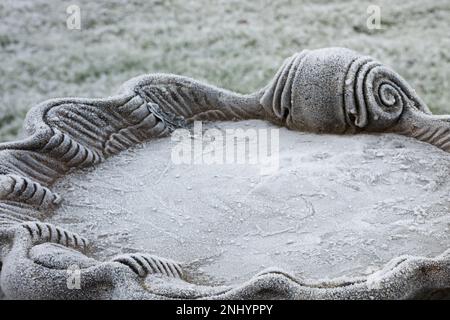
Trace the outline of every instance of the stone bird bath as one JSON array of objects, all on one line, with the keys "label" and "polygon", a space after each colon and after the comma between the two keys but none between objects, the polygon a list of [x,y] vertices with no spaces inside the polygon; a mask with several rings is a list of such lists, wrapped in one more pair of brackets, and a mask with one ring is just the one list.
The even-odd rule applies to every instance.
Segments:
[{"label": "stone bird bath", "polygon": [[[179,76],[160,74],[146,75],[127,81],[117,96],[101,99],[64,98],[45,101],[31,109],[27,116],[25,128],[29,136],[23,140],[0,144],[0,286],[4,298],[35,299],[165,299],[178,298],[201,299],[272,298],[295,299],[375,299],[436,298],[448,296],[450,287],[449,186],[450,117],[433,115],[411,87],[396,73],[371,58],[342,47],[299,52],[287,59],[269,84],[253,94],[241,95]],[[164,138],[178,128],[189,128],[195,120],[203,120],[216,129],[229,127],[280,128],[280,172],[260,178],[251,167],[213,167],[214,175],[205,166],[172,166],[168,161],[170,138]]]}]

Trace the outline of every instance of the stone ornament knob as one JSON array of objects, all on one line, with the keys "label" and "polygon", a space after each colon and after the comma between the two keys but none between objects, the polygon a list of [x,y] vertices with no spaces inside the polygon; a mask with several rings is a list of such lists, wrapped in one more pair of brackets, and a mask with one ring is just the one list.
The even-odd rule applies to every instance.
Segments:
[{"label": "stone ornament knob", "polygon": [[294,130],[338,134],[363,132],[395,132],[414,137],[437,146],[446,151],[450,151],[450,116],[432,116],[430,111],[414,90],[401,76],[372,58],[344,48],[327,48],[315,50],[305,50],[288,58],[264,92],[260,102],[268,114],[278,122]]}]

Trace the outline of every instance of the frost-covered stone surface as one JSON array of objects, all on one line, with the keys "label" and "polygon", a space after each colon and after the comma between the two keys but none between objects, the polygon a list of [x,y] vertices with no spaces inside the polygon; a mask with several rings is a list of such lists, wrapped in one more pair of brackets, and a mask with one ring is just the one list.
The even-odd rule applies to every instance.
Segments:
[{"label": "frost-covered stone surface", "polygon": [[[27,138],[0,145],[0,256],[2,264],[0,287],[8,298],[37,299],[229,298],[342,299],[395,299],[446,294],[450,286],[449,249],[436,256],[432,250],[448,248],[446,242],[448,199],[441,199],[448,175],[446,157],[435,148],[426,153],[427,159],[437,159],[432,164],[408,153],[435,146],[450,153],[450,117],[431,114],[427,105],[401,76],[378,61],[349,49],[334,47],[299,52],[287,58],[267,86],[248,94],[239,94],[186,77],[170,74],[148,74],[127,81],[116,95],[101,99],[69,98],[47,100],[31,109],[26,122]],[[63,186],[61,193],[73,192],[77,203],[68,203],[72,208],[100,210],[88,216],[70,214],[52,215],[63,198],[53,190],[54,183],[74,170],[97,165],[143,142],[167,136],[176,129],[186,129],[195,120],[222,121],[263,119],[275,125],[295,131],[322,133],[314,135],[282,131],[286,135],[280,170],[270,176],[277,179],[253,180],[255,168],[226,168],[218,172],[230,172],[230,176],[217,176],[217,185],[199,171],[189,177],[176,176],[168,185],[164,179],[173,172],[168,157],[160,154],[166,166],[158,169],[158,156],[148,156],[134,167],[139,177],[124,172],[128,159],[118,158],[117,177],[108,172],[110,188],[79,193],[70,185]],[[148,167],[157,170],[146,173],[163,194],[157,200],[171,219],[157,205],[151,208],[163,226],[153,224],[150,215],[142,216],[141,206],[148,206],[143,192],[122,189],[139,185],[141,191],[148,191],[143,170]],[[360,134],[373,132],[402,134],[430,143],[423,148],[396,142],[388,135],[377,136],[377,143]],[[199,197],[194,194],[183,197],[176,179],[190,181],[185,190],[226,195],[227,203],[218,198],[209,206],[207,196]],[[149,239],[163,242],[161,252],[183,261],[181,265],[170,259],[148,253]],[[201,247],[188,262],[180,256],[187,254],[185,238]],[[83,281],[80,290],[73,290],[69,273],[76,267]],[[304,255],[304,248],[318,267],[308,270],[307,265],[293,264]],[[91,248],[87,239],[60,226],[68,224],[95,238]],[[323,151],[313,144],[320,138],[330,138],[330,149]],[[430,251],[401,255],[405,248],[416,251],[413,242]],[[242,185],[251,184],[243,193],[233,181],[240,170]],[[238,255],[255,254],[255,259],[236,260],[232,265],[226,264]],[[208,250],[204,243],[212,243],[218,250],[212,256],[202,257]],[[90,175],[100,177],[98,168],[77,181],[92,183]],[[285,236],[299,231],[303,246]],[[178,243],[176,248],[162,237],[154,237],[158,231]],[[362,245],[372,248],[372,257],[356,249]],[[306,154],[296,155],[295,143],[305,146]],[[312,280],[338,276],[351,271],[350,277],[316,281]],[[124,254],[110,258],[113,246]],[[154,233],[137,237],[145,226]],[[221,228],[210,228],[217,214]],[[247,124],[254,130],[263,124],[251,121]],[[282,269],[266,269],[266,264],[282,265]],[[399,183],[402,196],[392,198]],[[245,275],[264,270],[245,282]],[[90,203],[89,196],[107,194]],[[300,177],[302,164],[310,175]],[[395,256],[383,255],[389,250],[388,239]],[[126,231],[112,229],[126,223]],[[348,134],[337,138],[323,133]],[[241,270],[242,261],[249,262],[246,270]],[[349,154],[351,145],[361,151]],[[125,202],[116,211],[115,201]],[[106,187],[99,181],[92,189]],[[233,221],[237,217],[241,224],[237,229]],[[117,223],[111,216],[127,219]],[[185,167],[182,174],[189,174],[190,167]],[[279,251],[289,245],[293,251]],[[186,206],[190,212],[176,211]],[[138,204],[131,212],[127,206]],[[322,149],[328,141],[320,140]],[[89,218],[95,224],[85,225]],[[311,136],[311,140],[296,140]],[[422,196],[431,190],[432,196]],[[275,249],[271,243],[281,244]]]},{"label": "frost-covered stone surface", "polygon": [[[247,164],[237,165],[174,164],[171,160],[171,152],[175,142],[168,138],[155,140],[125,152],[96,167],[72,174],[59,182],[54,189],[66,200],[48,221],[84,235],[95,243],[95,256],[104,261],[119,253],[147,252],[179,261],[192,275],[194,283],[235,284],[243,282],[268,267],[278,267],[301,278],[322,280],[328,278],[372,274],[393,258],[405,254],[434,257],[450,247],[449,229],[450,223],[449,173],[450,161],[447,153],[427,144],[396,135],[368,135],[346,136],[304,134],[280,128],[280,170],[268,175],[261,175],[259,166]],[[275,127],[261,121],[213,124],[220,130],[237,128],[266,129]],[[242,138],[237,144],[246,144]]]},{"label": "frost-covered stone surface", "polygon": [[[26,112],[37,102],[50,98],[68,96],[103,97],[114,93],[119,85],[136,75],[153,72],[167,72],[189,76],[242,92],[250,92],[266,84],[285,57],[303,49],[333,46],[344,46],[373,56],[396,69],[413,86],[434,112],[449,113],[450,88],[449,83],[450,42],[449,38],[450,4],[449,0],[365,1],[307,1],[269,0],[248,2],[215,0],[189,1],[184,0],[158,1],[76,1],[81,10],[82,31],[66,29],[66,8],[71,2],[56,0],[1,0],[0,7],[0,140],[12,140],[20,129]],[[366,28],[367,6],[380,4],[382,30],[370,30]]]}]

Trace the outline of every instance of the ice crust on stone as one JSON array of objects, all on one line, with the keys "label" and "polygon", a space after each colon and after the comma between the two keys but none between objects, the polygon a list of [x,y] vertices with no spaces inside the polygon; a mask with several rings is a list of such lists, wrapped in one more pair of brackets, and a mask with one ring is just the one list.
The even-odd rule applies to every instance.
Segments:
[{"label": "ice crust on stone", "polygon": [[204,130],[214,127],[220,130],[231,128],[280,129],[280,154],[279,170],[269,175],[261,175],[259,165],[241,164],[216,165],[194,164],[175,165],[171,160],[171,151],[176,142],[167,137],[142,144],[111,158],[97,166],[72,173],[57,183],[53,189],[65,199],[59,208],[47,221],[84,235],[94,243],[95,257],[105,259],[121,253],[142,251],[179,261],[190,272],[193,282],[213,284],[237,284],[270,267],[278,267],[301,278],[318,279],[371,274],[394,257],[405,254],[432,256],[440,254],[449,247],[450,208],[449,183],[450,160],[447,153],[427,144],[408,138],[391,134],[342,136],[299,133],[256,120],[235,123],[227,122],[204,125]]}]

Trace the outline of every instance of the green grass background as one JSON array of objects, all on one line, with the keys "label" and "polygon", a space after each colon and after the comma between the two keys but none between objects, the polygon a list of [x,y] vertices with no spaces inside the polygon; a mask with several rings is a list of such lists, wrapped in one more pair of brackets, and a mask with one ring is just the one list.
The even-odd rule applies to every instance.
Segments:
[{"label": "green grass background", "polygon": [[[252,91],[266,84],[286,57],[299,50],[331,46],[345,46],[373,56],[393,68],[411,83],[435,113],[450,113],[450,0],[421,1],[417,0],[393,1],[309,1],[277,0],[251,1],[233,0],[191,1],[183,0],[117,1],[1,0],[0,5],[0,141],[15,139],[22,134],[21,129],[25,114],[34,105],[48,98],[69,96],[102,97],[113,94],[121,84],[130,78],[144,73],[159,72],[175,73],[189,76],[244,93]],[[66,29],[66,7],[76,3],[81,9],[81,31]],[[373,3],[381,7],[382,30],[370,30],[366,27],[367,7]]]}]

